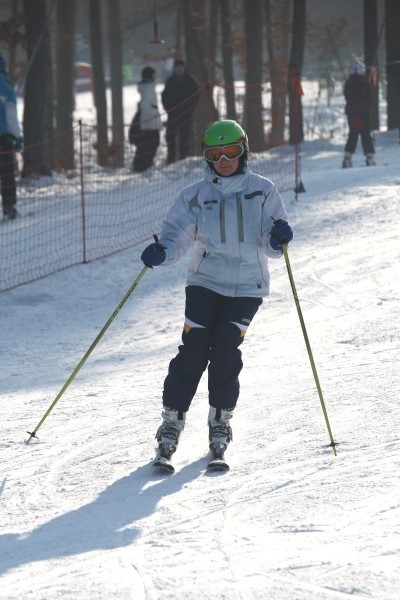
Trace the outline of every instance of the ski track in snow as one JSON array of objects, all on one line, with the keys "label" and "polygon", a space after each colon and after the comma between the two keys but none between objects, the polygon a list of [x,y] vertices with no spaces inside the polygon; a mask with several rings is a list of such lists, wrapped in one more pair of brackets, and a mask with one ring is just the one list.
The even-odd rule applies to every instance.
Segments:
[{"label": "ski track in snow", "polygon": [[388,600],[397,599],[400,581],[399,388],[399,293],[398,278],[399,200],[398,147],[391,132],[377,135],[377,167],[340,170],[341,152],[326,142],[304,144],[303,181],[307,191],[294,202],[291,193],[283,196],[296,234],[288,252],[338,454],[333,455],[283,260],[271,262],[272,293],[262,306],[243,344],[244,368],[241,377],[241,397],[232,423],[234,439],[226,455],[232,471],[222,474],[207,474],[207,384],[202,379],[174,460],[176,474],[163,476],[152,470],[155,432],[160,421],[162,383],[170,360],[178,347],[183,316],[186,258],[173,268],[149,271],[62,398],[29,445],[25,441],[66,380],[140,270],[141,247],[88,265],[83,265],[0,295],[2,322],[2,403],[4,411],[1,451],[0,598],[158,600],[203,598],[213,600],[339,600],[349,598]]}]

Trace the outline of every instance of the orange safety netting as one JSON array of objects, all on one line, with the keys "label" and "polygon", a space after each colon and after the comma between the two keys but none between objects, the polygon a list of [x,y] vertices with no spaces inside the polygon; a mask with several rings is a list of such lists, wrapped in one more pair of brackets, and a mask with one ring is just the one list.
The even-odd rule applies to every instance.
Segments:
[{"label": "orange safety netting", "polygon": [[[160,230],[166,212],[181,189],[202,177],[204,161],[198,156],[189,156],[170,165],[165,164],[167,154],[164,131],[162,131],[153,166],[141,173],[135,173],[131,170],[136,147],[128,144],[128,125],[121,134],[122,148],[111,144],[108,148],[107,166],[98,166],[98,131],[96,127],[78,123],[73,129],[45,142],[24,150],[24,171],[17,174],[17,207],[20,217],[0,224],[0,292],[51,274],[76,264],[89,262],[131,247],[148,239]],[[295,190],[299,181],[298,148],[286,145],[271,150],[251,155],[249,165],[252,170],[273,180],[280,191]],[[41,165],[52,161],[53,166],[49,174],[40,174]],[[67,157],[71,168],[59,169],[60,157]],[[115,167],[115,157],[122,154],[124,167]],[[22,158],[18,157],[18,167],[22,168]],[[113,137],[108,130],[108,138]]]}]

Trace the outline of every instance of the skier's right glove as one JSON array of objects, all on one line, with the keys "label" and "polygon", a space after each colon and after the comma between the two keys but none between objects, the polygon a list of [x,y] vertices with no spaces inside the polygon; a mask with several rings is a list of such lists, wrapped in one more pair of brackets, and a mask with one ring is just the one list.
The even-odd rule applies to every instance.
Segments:
[{"label": "skier's right glove", "polygon": [[142,262],[149,268],[153,268],[153,266],[157,266],[163,263],[166,258],[166,254],[164,246],[158,242],[153,243],[146,247],[141,256]]}]

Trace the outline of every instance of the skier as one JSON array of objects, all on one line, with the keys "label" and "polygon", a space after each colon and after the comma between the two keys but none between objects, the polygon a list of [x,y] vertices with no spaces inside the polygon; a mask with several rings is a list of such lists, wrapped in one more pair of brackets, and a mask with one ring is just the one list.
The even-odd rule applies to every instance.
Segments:
[{"label": "skier", "polygon": [[140,130],[137,135],[136,146],[136,153],[133,162],[133,172],[142,172],[146,170],[154,164],[154,160],[160,141],[160,132],[163,126],[161,120],[158,105],[155,80],[156,72],[151,66],[145,66],[141,72],[142,80],[138,83],[138,88],[140,96],[140,111],[139,126]]},{"label": "skier", "polygon": [[170,362],[168,374],[164,382],[162,422],[156,434],[158,445],[158,459],[155,465],[173,469],[169,459],[176,450],[181,432],[184,428],[186,416],[202,375],[208,364],[209,415],[209,446],[215,460],[210,462],[210,467],[229,468],[224,461],[224,453],[233,436],[230,423],[239,395],[239,374],[243,366],[239,349],[250,324],[269,289],[268,258],[281,258],[283,244],[289,243],[293,236],[281,196],[271,181],[250,171],[247,165],[249,154],[248,138],[242,127],[233,120],[220,119],[207,126],[202,142],[203,154],[206,162],[204,178],[182,190],[171,207],[163,224],[160,239],[145,248],[141,257],[144,264],[149,267],[173,264],[182,257],[194,242],[194,246],[187,273],[185,315],[182,340],[178,353]]},{"label": "skier", "polygon": [[349,76],[345,83],[344,90],[344,94],[346,102],[345,111],[348,120],[349,130],[342,167],[347,168],[352,167],[352,156],[356,150],[359,134],[360,136],[367,166],[375,166],[375,162],[374,158],[375,150],[371,134],[371,127],[370,110],[373,104],[373,96],[370,84],[365,76],[366,70],[364,62],[360,60],[354,60],[351,64],[349,71]]},{"label": "skier", "polygon": [[168,115],[166,130],[167,154],[167,164],[186,158],[190,152],[190,143],[192,134],[194,113],[196,107],[199,101],[199,84],[192,75],[188,72],[184,61],[177,58],[174,62],[173,72],[166,80],[164,89],[161,96],[163,106]]},{"label": "skier", "polygon": [[16,195],[16,185],[14,167],[14,150],[22,151],[23,141],[20,132],[19,124],[17,118],[17,109],[16,94],[12,85],[7,76],[6,63],[3,57],[0,54],[0,175],[3,216],[3,220],[10,220],[15,219],[18,215],[16,207],[17,198]]}]

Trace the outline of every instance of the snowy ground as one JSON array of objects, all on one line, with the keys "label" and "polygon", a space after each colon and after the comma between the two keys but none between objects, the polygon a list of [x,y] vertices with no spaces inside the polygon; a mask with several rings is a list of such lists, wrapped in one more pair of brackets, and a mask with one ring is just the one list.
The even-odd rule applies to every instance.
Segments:
[{"label": "snowy ground", "polygon": [[307,355],[284,261],[271,262],[272,290],[245,338],[241,398],[233,422],[234,440],[227,454],[232,471],[221,475],[207,475],[206,381],[202,382],[190,412],[175,460],[177,471],[172,477],[153,473],[154,435],[160,419],[162,385],[170,359],[176,352],[182,326],[186,259],[173,267],[148,272],[38,433],[40,440],[26,445],[27,431],[35,427],[142,267],[140,260],[141,247],[89,265],[82,265],[0,295],[3,429],[1,441],[0,598],[53,600],[58,598],[134,600],[213,599],[341,600],[347,597],[392,600],[400,596],[400,515],[399,286],[398,282],[400,195],[399,146],[394,132],[377,134],[377,167],[366,169],[359,149],[353,170],[340,169],[343,143],[306,142],[301,175],[307,191],[295,203],[290,193],[283,196],[296,237],[288,250],[335,440],[340,443],[337,457],[333,455]]}]

